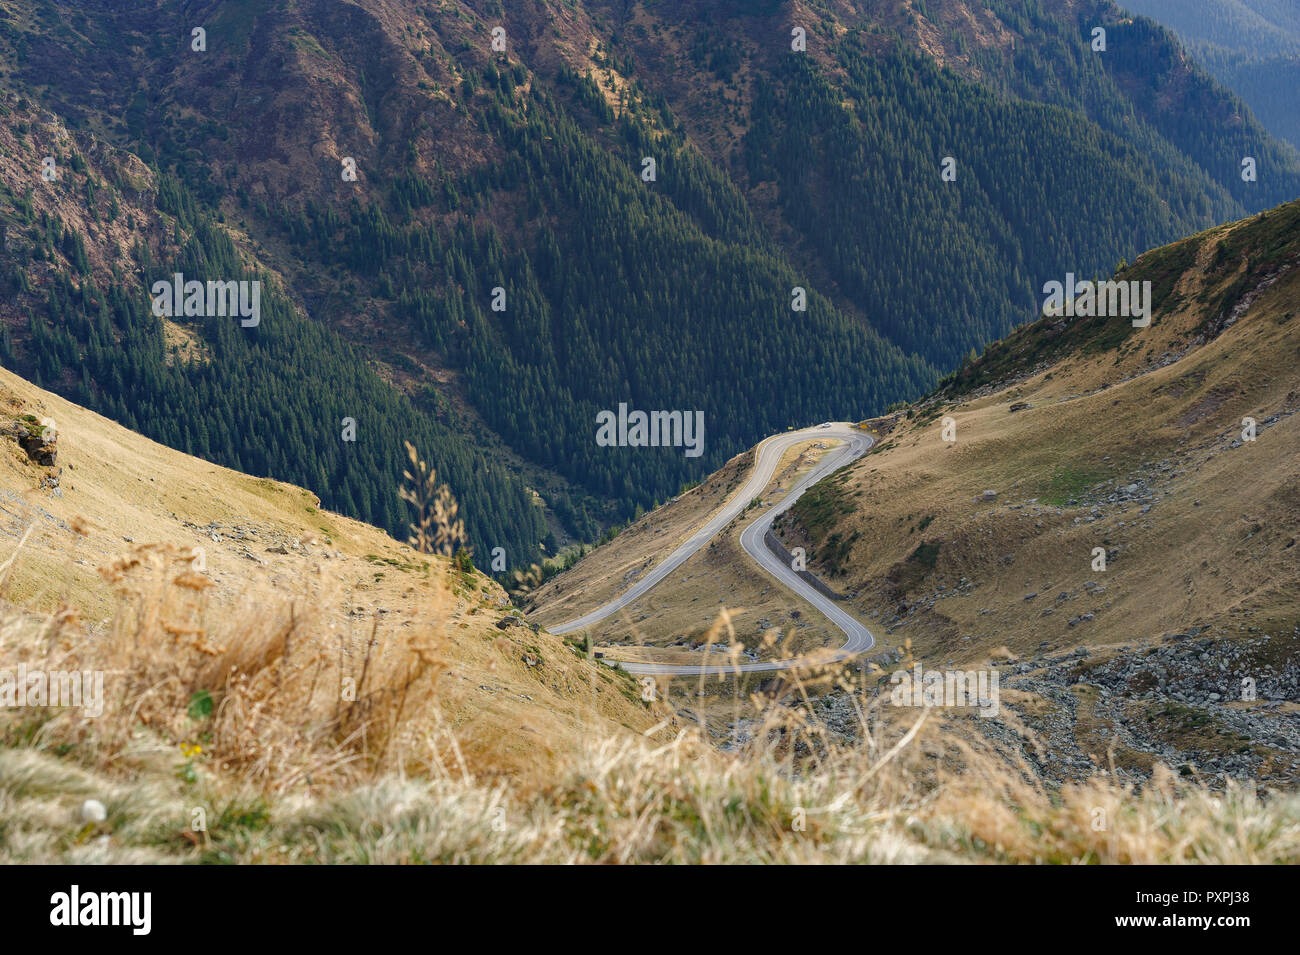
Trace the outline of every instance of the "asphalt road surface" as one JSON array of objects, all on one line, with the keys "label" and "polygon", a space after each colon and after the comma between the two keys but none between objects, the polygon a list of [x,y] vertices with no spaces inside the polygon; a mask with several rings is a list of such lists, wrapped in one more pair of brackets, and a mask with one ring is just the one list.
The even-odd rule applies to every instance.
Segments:
[{"label": "asphalt road surface", "polygon": [[743,530],[739,541],[749,557],[784,586],[806,600],[842,630],[848,640],[838,649],[786,660],[705,664],[666,664],[605,661],[635,674],[680,675],[774,671],[846,659],[870,649],[876,641],[869,630],[830,599],[815,589],[767,548],[763,538],[775,518],[794,504],[808,488],[868,451],[875,440],[845,422],[772,435],[757,446],[753,469],[747,482],[694,534],[624,593],[580,618],[547,628],[558,635],[583,629],[623,609],[659,584],[738,516],[768,486],[783,455],[793,446],[815,440],[839,440],[843,444],[826,452],[816,466],[791,489],[777,506],[768,509]]}]

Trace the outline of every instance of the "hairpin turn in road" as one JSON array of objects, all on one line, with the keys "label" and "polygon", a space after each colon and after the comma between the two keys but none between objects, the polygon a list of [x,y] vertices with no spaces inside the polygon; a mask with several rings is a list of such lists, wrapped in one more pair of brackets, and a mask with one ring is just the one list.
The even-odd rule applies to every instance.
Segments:
[{"label": "hairpin turn in road", "polygon": [[846,634],[846,644],[834,650],[791,659],[710,665],[642,663],[607,661],[635,674],[672,675],[775,671],[817,663],[828,663],[846,659],[871,649],[875,641],[869,629],[813,587],[767,548],[763,540],[774,519],[794,504],[806,490],[835,471],[860,457],[874,445],[874,439],[847,423],[841,422],[788,432],[764,439],[756,448],[754,464],[749,479],[692,536],[624,593],[578,619],[547,628],[555,635],[583,629],[623,609],[659,584],[746,509],[750,502],[765,490],[785,452],[795,445],[814,440],[833,439],[844,443],[827,451],[815,467],[793,486],[778,505],[766,511],[743,530],[740,539],[743,549],[758,565],[790,590],[806,600]]}]

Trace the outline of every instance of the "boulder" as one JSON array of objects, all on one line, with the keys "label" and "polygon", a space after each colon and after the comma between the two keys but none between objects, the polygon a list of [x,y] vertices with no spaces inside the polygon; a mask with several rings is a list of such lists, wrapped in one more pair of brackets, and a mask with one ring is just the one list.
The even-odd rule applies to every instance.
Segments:
[{"label": "boulder", "polygon": [[30,460],[41,466],[55,466],[57,458],[57,439],[47,439],[43,434],[24,430],[19,432],[18,439],[19,444],[27,454]]}]

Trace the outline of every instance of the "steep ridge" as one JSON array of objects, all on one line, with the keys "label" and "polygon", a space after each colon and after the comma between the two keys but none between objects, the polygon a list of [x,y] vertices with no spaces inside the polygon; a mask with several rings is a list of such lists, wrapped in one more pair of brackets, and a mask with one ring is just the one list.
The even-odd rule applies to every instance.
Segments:
[{"label": "steep ridge", "polygon": [[[90,135],[77,134],[21,97],[0,95],[0,244],[5,262],[0,311],[0,361],[35,381],[169,445],[254,475],[290,479],[310,487],[327,506],[401,535],[408,516],[395,491],[401,480],[404,439],[418,445],[467,502],[466,521],[473,542],[483,554],[501,545],[515,562],[533,557],[547,530],[540,510],[520,477],[485,457],[483,443],[468,439],[469,425],[445,407],[397,391],[355,345],[312,320],[283,276],[267,265],[246,233],[204,210],[177,180]],[[158,316],[151,287],[180,273],[185,280],[260,282],[260,313],[250,328],[238,317]],[[46,157],[52,159],[52,182],[41,177]]]}]

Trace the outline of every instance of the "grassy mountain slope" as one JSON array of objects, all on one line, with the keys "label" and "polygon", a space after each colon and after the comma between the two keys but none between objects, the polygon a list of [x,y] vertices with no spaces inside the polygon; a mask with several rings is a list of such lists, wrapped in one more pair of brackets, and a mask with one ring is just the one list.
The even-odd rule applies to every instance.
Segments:
[{"label": "grassy mountain slope", "polygon": [[[1104,732],[1071,745],[1085,753],[1117,743],[1127,767],[1148,765],[1153,755],[1177,751],[1201,768],[1295,779],[1297,674],[1294,663],[1300,616],[1293,590],[1300,507],[1297,443],[1300,271],[1300,204],[1294,203],[1149,253],[1118,275],[1125,280],[1152,281],[1158,305],[1151,328],[1136,329],[1125,319],[1042,319],[1019,330],[954,375],[936,395],[876,423],[887,440],[874,452],[800,500],[784,530],[789,540],[807,544],[828,581],[857,593],[856,606],[879,623],[886,650],[909,646],[924,660],[961,663],[1001,655],[1012,659],[1023,684],[1080,698],[1102,693],[1095,712]],[[1243,699],[1244,680],[1254,681],[1258,699]],[[942,440],[947,421],[955,424],[956,442]],[[1242,440],[1248,419],[1255,421],[1255,440]]]},{"label": "grassy mountain slope", "polygon": [[[751,744],[722,753],[655,703],[643,705],[626,677],[582,658],[544,631],[495,627],[504,597],[489,580],[398,544],[375,529],[321,510],[304,490],[195,461],[0,370],[0,411],[7,429],[27,416],[58,422],[56,463],[37,466],[7,435],[0,440],[1,533],[9,543],[0,575],[0,668],[103,669],[106,709],[91,719],[70,708],[0,708],[0,858],[7,863],[319,863],[1080,862],[1294,862],[1300,845],[1295,797],[1229,788],[1225,793],[1163,771],[1142,792],[1105,778],[1055,792],[1007,770],[996,747],[973,748],[932,719],[900,727],[864,714],[862,743],[846,746],[796,713],[764,703]],[[102,802],[106,819],[86,819],[85,801]],[[1091,823],[1100,807],[1113,822],[1101,833]]]},{"label": "grassy mountain slope", "polygon": [[[471,772],[543,780],[592,727],[644,729],[660,717],[641,701],[631,680],[587,659],[557,638],[522,625],[498,628],[511,609],[501,588],[479,572],[458,570],[444,557],[420,554],[377,529],[323,509],[315,495],[298,487],[240,474],[166,448],[1,370],[0,405],[5,431],[0,454],[6,631],[1,652],[5,665],[104,667],[107,702],[102,725],[56,710],[5,710],[3,738],[12,747],[47,723],[45,740],[98,728],[95,748],[73,749],[90,760],[114,751],[116,733],[147,733],[150,745],[124,744],[125,767],[157,769],[189,739],[205,750],[194,763],[198,776],[220,780],[228,762],[263,759],[262,782],[275,789],[307,771],[320,785],[354,778],[389,759],[453,758],[434,727],[455,728],[458,754]],[[342,682],[350,677],[359,706],[371,707],[369,734],[378,742],[401,697],[409,702],[384,754],[334,726]],[[36,465],[8,433],[28,416],[54,426],[58,452],[53,466]],[[214,700],[215,716],[198,719],[185,715],[196,695]],[[268,679],[283,690],[253,705]],[[238,663],[253,685],[222,669],[222,662]],[[152,695],[139,688],[150,676],[161,685]]]}]

